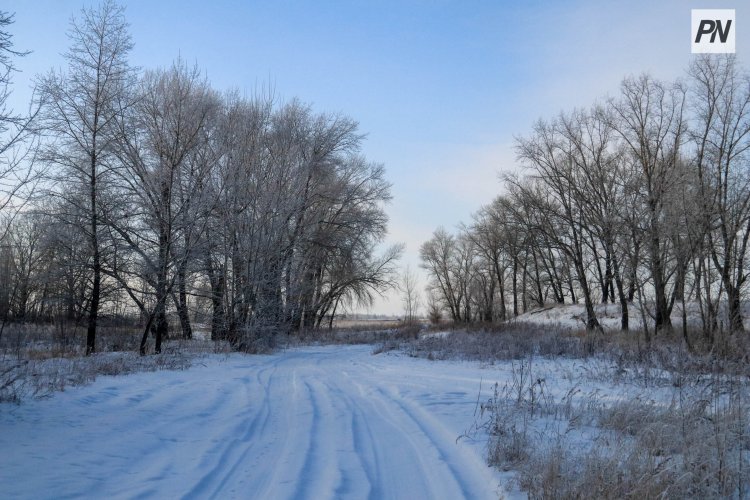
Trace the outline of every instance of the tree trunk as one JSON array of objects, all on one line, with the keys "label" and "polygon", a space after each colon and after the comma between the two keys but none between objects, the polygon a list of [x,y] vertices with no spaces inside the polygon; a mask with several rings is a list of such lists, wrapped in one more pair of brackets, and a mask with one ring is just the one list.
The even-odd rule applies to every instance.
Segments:
[{"label": "tree trunk", "polygon": [[182,263],[178,271],[178,296],[179,300],[177,305],[178,313],[181,325],[183,339],[192,339],[193,337],[192,329],[189,314],[186,289],[185,263]]},{"label": "tree trunk", "polygon": [[607,249],[605,257],[605,284],[604,288],[603,293],[609,297],[609,302],[614,304],[615,300],[615,293],[613,281],[613,262],[614,258],[611,252]]},{"label": "tree trunk", "polygon": [[[101,261],[98,243],[97,196],[97,174],[96,169],[97,163],[96,155],[91,155],[90,190],[91,230],[92,260],[92,269],[93,273],[92,286],[92,291],[90,303],[87,329],[86,348],[86,356],[96,351],[96,334],[98,318],[98,313],[100,301],[101,277]],[[94,148],[95,146],[96,136],[94,136]]]},{"label": "tree trunk", "polygon": [[518,260],[514,255],[513,260],[512,282],[513,304],[513,313],[515,318],[519,315],[518,302],[518,286],[517,288],[518,280]]},{"label": "tree trunk", "polygon": [[507,312],[506,309],[505,299],[504,280],[504,276],[502,271],[500,268],[497,256],[495,256],[494,261],[495,268],[497,279],[497,283],[499,295],[499,318],[501,321],[505,321]]},{"label": "tree trunk", "polygon": [[739,288],[731,285],[726,286],[727,292],[728,309],[729,317],[729,324],[732,333],[744,332],[744,326],[741,311],[741,297]]},{"label": "tree trunk", "polygon": [[[672,326],[669,305],[666,296],[666,283],[664,277],[664,267],[660,253],[661,249],[660,238],[658,234],[658,230],[655,220],[652,224],[650,244],[651,272],[653,282],[655,299],[655,336],[664,331],[671,330]],[[651,217],[655,219],[656,215],[654,210]]]},{"label": "tree trunk", "polygon": [[612,267],[618,296],[621,308],[621,330],[626,332],[629,328],[629,320],[628,299],[624,291],[624,284],[620,272],[618,259],[613,256],[612,259]]},{"label": "tree trunk", "polygon": [[226,312],[224,301],[224,296],[225,280],[223,270],[215,270],[209,255],[206,259],[206,267],[211,289],[212,315],[211,332],[211,341],[226,340],[227,335]]},{"label": "tree trunk", "polygon": [[590,291],[582,263],[577,262],[576,266],[579,276],[579,281],[584,298],[585,307],[587,316],[586,325],[586,329],[590,331],[595,330],[601,331],[602,327],[598,321]]},{"label": "tree trunk", "polygon": [[537,304],[540,308],[544,306],[544,299],[542,287],[541,278],[539,270],[538,260],[536,252],[532,252],[533,259],[534,263],[535,273],[534,277],[536,289],[537,297]]},{"label": "tree trunk", "polygon": [[159,236],[159,257],[157,274],[156,299],[157,301],[154,313],[155,329],[155,351],[157,354],[161,352],[162,341],[168,337],[168,324],[166,315],[167,285],[167,270],[168,248],[168,238],[166,230],[162,230]]}]

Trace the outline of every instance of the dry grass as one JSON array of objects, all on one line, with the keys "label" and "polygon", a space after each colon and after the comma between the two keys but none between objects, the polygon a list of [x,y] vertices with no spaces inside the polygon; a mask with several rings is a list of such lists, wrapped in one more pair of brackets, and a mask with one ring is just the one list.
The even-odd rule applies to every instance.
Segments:
[{"label": "dry grass", "polygon": [[675,333],[668,335],[662,334],[649,344],[643,342],[641,333],[635,331],[598,333],[577,329],[531,323],[513,322],[499,325],[455,325],[453,330],[439,329],[447,335],[423,335],[403,341],[399,347],[412,356],[438,360],[453,359],[482,361],[488,363],[507,360],[516,360],[531,356],[561,357],[579,359],[594,357],[615,362],[618,371],[637,375],[645,385],[663,382],[653,379],[666,377],[673,383],[679,385],[681,377],[692,374],[720,373],[750,376],[750,359],[746,353],[750,351],[750,339],[737,334],[727,337],[724,343],[733,345],[731,357],[724,355],[725,349],[694,348],[691,352],[685,344],[682,336]]},{"label": "dry grass", "polygon": [[[732,349],[708,349],[694,341],[690,351],[679,334],[661,335],[645,346],[638,332],[596,334],[541,325],[516,323],[501,327],[461,329],[442,335],[405,342],[400,346],[407,354],[432,359],[455,359],[510,362],[511,377],[503,386],[496,385],[492,398],[480,405],[479,417],[472,431],[483,430],[488,434],[488,463],[515,474],[515,484],[532,498],[750,498],[750,365],[745,354],[746,338],[728,335],[723,342]],[[536,376],[533,359],[541,357],[595,358],[571,381],[575,384],[566,395],[556,397],[548,390],[545,380]],[[621,393],[583,392],[580,385],[592,382],[622,389]]]},{"label": "dry grass", "polygon": [[[598,424],[603,431],[591,448],[582,453],[572,453],[569,439],[564,435],[549,433],[538,436],[539,441],[528,447],[528,457],[521,463],[516,463],[519,485],[534,498],[747,498],[750,481],[747,471],[750,448],[747,438],[747,404],[738,406],[736,402],[711,410],[702,407],[704,401],[688,398],[686,408],[681,405],[659,407],[638,401],[625,401],[610,407],[601,406]],[[499,448],[515,446],[496,439],[492,442]],[[546,439],[553,444],[545,446],[541,442]],[[504,452],[493,450],[494,458]]]},{"label": "dry grass", "polygon": [[652,400],[653,388],[635,396],[628,391],[604,396],[596,391],[585,394],[576,385],[562,397],[554,397],[547,388],[545,380],[536,376],[532,356],[512,362],[510,380],[502,386],[496,385],[492,397],[480,405],[480,416],[475,426],[488,432],[488,462],[501,469],[514,471],[518,488],[527,492],[531,498],[557,499],[562,498],[748,498],[750,494],[750,391],[747,377],[714,373],[708,376],[684,375],[680,386],[670,385],[668,398]]},{"label": "dry grass", "polygon": [[351,345],[374,344],[381,350],[390,350],[398,348],[417,339],[422,328],[420,325],[401,325],[397,328],[377,329],[362,325],[355,327],[314,330],[302,332],[288,338],[289,345],[322,344],[346,344]]},{"label": "dry grass", "polygon": [[98,376],[113,376],[145,371],[170,370],[183,370],[190,367],[195,355],[187,354],[174,350],[170,350],[158,355],[142,357],[134,353],[121,352],[117,353],[101,353],[85,357],[34,359],[21,360],[5,357],[0,359],[0,403],[21,403],[24,399],[44,397],[72,386],[78,386],[92,383]]},{"label": "dry grass", "polygon": [[601,340],[591,336],[586,335],[577,330],[561,330],[551,334],[548,327],[527,323],[510,323],[505,325],[462,327],[444,336],[424,336],[402,347],[412,356],[439,360],[448,359],[476,360],[486,362],[521,359],[529,355],[574,357],[583,358],[592,354],[595,350],[594,343]]},{"label": "dry grass", "polygon": [[209,353],[228,352],[230,346],[225,342],[173,339],[165,342],[160,355],[141,356],[137,354],[137,335],[132,327],[106,325],[99,329],[98,340],[100,352],[84,357],[83,346],[85,333],[82,328],[68,325],[7,325],[0,343],[0,403],[21,403],[24,399],[44,397],[67,388],[90,383],[99,376],[118,375],[146,371],[187,369],[196,357]]},{"label": "dry grass", "polygon": [[397,329],[405,325],[401,320],[393,319],[368,319],[346,318],[344,319],[336,319],[333,326],[337,329],[355,329],[376,330]]}]

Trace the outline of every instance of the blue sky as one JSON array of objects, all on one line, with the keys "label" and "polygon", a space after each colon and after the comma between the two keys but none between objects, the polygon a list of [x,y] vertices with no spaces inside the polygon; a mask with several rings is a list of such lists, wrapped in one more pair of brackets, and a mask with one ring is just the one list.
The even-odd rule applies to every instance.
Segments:
[{"label": "blue sky", "polygon": [[[535,120],[615,94],[622,77],[647,71],[661,79],[682,78],[690,59],[690,8],[736,8],[737,21],[737,54],[743,63],[750,44],[750,8],[740,1],[557,2],[437,1],[342,2],[162,1],[123,1],[135,44],[131,63],[146,68],[167,66],[178,56],[201,66],[216,89],[238,88],[250,93],[261,87],[272,87],[280,100],[298,97],[320,111],[344,113],[360,122],[361,130],[369,135],[362,150],[370,160],[385,163],[394,198],[387,209],[391,218],[389,242],[406,242],[405,264],[418,269],[418,247],[440,224],[451,230],[501,191],[497,173],[514,169],[513,137],[527,133]],[[32,77],[64,62],[60,54],[67,48],[66,31],[70,17],[92,2],[53,0],[23,1],[5,0],[1,9],[17,13],[11,29],[17,49],[34,51],[17,63],[21,72],[15,76],[14,105],[21,109],[29,99]],[[401,302],[392,293],[388,300],[379,300],[372,312],[400,314]]]}]

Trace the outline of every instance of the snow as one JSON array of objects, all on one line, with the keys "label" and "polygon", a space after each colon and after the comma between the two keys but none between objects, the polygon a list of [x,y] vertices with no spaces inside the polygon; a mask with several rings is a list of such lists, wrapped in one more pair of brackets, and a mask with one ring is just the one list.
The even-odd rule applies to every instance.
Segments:
[{"label": "snow", "polygon": [[497,498],[503,494],[503,474],[485,464],[486,436],[458,439],[474,422],[480,382],[487,397],[494,381],[508,376],[497,367],[480,367],[477,363],[432,362],[396,354],[372,355],[372,346],[306,346],[266,356],[216,355],[202,359],[202,365],[183,371],[166,371],[100,378],[89,386],[76,388],[18,406],[0,406],[0,496],[8,498],[90,497],[123,498],[468,498]]},{"label": "snow", "polygon": [[[518,316],[514,321],[536,324],[546,326],[556,326],[564,328],[580,329],[585,328],[586,320],[586,313],[584,304],[567,304],[563,305],[553,305],[531,310]],[[617,304],[595,304],[594,308],[598,321],[605,330],[618,331],[621,325],[621,305]],[[629,305],[629,328],[634,331],[642,328],[642,315],[637,303]],[[700,312],[698,304],[694,302],[687,302],[686,307],[688,322],[693,326],[700,325]],[[673,324],[681,325],[682,305],[678,301],[674,306],[671,317]],[[652,319],[648,317],[649,324],[652,328]]]}]

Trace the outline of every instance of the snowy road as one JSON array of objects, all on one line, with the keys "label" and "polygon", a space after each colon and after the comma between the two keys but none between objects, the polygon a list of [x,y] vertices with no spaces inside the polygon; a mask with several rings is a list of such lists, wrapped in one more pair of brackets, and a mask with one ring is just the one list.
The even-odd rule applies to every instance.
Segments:
[{"label": "snowy road", "polygon": [[371,355],[371,345],[298,348],[270,356],[232,356],[223,360],[211,357],[188,371],[145,373],[121,377],[105,377],[88,387],[72,389],[43,401],[28,402],[20,407],[0,406],[0,498],[120,497],[126,498],[409,498],[497,498],[501,492],[497,473],[485,465],[482,444],[455,439],[471,425],[481,377],[488,388],[487,371],[470,364],[432,362],[391,355]]}]

